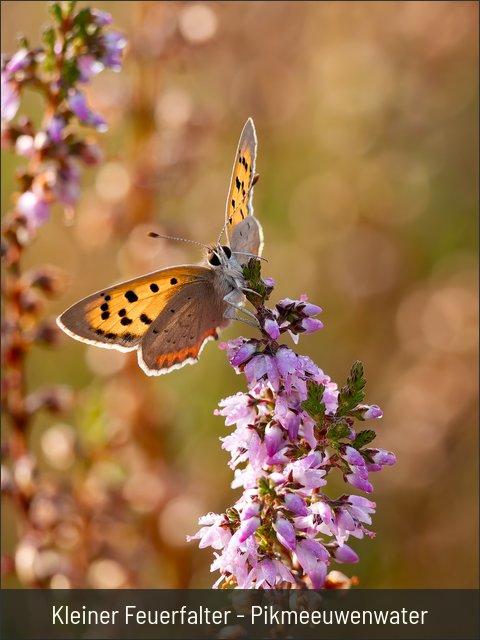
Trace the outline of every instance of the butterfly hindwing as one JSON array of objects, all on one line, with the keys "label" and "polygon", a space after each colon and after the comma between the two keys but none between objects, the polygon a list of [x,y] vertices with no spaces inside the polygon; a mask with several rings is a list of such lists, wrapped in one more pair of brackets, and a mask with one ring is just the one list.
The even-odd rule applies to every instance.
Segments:
[{"label": "butterfly hindwing", "polygon": [[218,330],[228,325],[229,321],[224,318],[225,304],[215,291],[212,271],[212,278],[186,286],[170,299],[163,310],[149,328],[141,342],[138,354],[139,364],[147,375],[159,375],[180,367],[188,363],[192,364],[197,361],[202,348],[207,340],[216,339]]},{"label": "butterfly hindwing", "polygon": [[75,339],[100,346],[113,348],[123,351],[129,351],[136,348],[153,323],[166,307],[171,299],[184,288],[211,278],[210,270],[206,267],[191,265],[182,265],[161,270],[108,288],[91,295],[70,307],[57,320],[59,326]]}]

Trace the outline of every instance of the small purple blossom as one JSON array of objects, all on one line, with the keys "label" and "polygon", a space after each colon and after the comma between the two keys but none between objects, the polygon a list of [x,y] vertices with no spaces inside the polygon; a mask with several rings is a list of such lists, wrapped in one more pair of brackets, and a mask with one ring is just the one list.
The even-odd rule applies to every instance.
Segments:
[{"label": "small purple blossom", "polygon": [[352,548],[345,544],[338,547],[334,553],[334,556],[337,561],[343,563],[358,563],[359,559],[358,555]]},{"label": "small purple blossom", "polygon": [[87,55],[78,56],[76,61],[78,70],[80,75],[80,82],[86,83],[90,81],[92,77],[98,75],[104,68],[104,64],[98,60],[92,55]]},{"label": "small purple blossom", "polygon": [[101,59],[102,63],[114,71],[120,71],[122,66],[122,58],[123,50],[127,43],[127,41],[124,35],[117,32],[109,32],[104,35],[101,40],[101,43],[104,49],[104,53]]},{"label": "small purple blossom", "polygon": [[95,8],[91,8],[90,12],[96,25],[100,27],[104,27],[110,25],[112,21],[112,15],[109,13]]},{"label": "small purple blossom", "polygon": [[18,71],[24,69],[30,65],[31,59],[31,55],[29,50],[25,48],[22,48],[14,54],[5,67],[5,71],[9,76],[12,75]]},{"label": "small purple blossom", "polygon": [[17,201],[16,206],[17,211],[25,217],[27,224],[31,231],[35,231],[47,221],[50,213],[50,204],[41,196],[32,191],[26,191],[20,195]]},{"label": "small purple blossom", "polygon": [[284,500],[285,504],[288,509],[297,515],[304,516],[309,515],[309,511],[306,504],[305,500],[298,495],[293,493],[286,493]]},{"label": "small purple blossom", "polygon": [[383,413],[381,409],[376,405],[358,405],[357,410],[360,410],[362,414],[363,420],[374,419],[378,419],[383,417]]},{"label": "small purple blossom", "polygon": [[8,122],[14,118],[18,110],[20,103],[20,95],[18,85],[15,81],[10,80],[7,74],[2,71],[1,76],[1,118],[3,122]]},{"label": "small purple blossom", "polygon": [[296,537],[295,530],[293,526],[287,519],[282,517],[278,517],[274,525],[274,528],[276,531],[279,542],[290,551],[294,551],[296,546]]},{"label": "small purple blossom", "polygon": [[239,538],[239,542],[243,542],[252,535],[259,527],[261,522],[260,518],[255,516],[248,519],[244,521],[240,527],[239,531],[240,533]]},{"label": "small purple blossom", "polygon": [[279,338],[280,334],[280,329],[276,320],[272,319],[267,319],[265,322],[264,326],[265,330],[273,340],[277,340]]},{"label": "small purple blossom", "polygon": [[65,122],[63,117],[57,114],[50,121],[47,126],[47,133],[51,141],[57,144],[62,141],[64,126],[65,128]]},{"label": "small purple blossom", "polygon": [[19,155],[23,157],[30,158],[34,154],[35,150],[34,140],[32,136],[28,135],[20,135],[17,139],[15,143],[15,152]]},{"label": "small purple blossom", "polygon": [[82,123],[93,127],[100,131],[106,131],[108,127],[105,120],[100,116],[92,112],[88,106],[84,95],[77,91],[72,91],[69,96],[68,103],[72,111]]}]

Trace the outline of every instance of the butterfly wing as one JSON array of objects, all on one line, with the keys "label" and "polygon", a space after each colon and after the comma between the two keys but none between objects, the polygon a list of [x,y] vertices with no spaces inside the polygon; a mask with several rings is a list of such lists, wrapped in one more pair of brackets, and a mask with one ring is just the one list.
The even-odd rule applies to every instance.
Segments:
[{"label": "butterfly wing", "polygon": [[139,278],[128,281],[97,292],[76,303],[64,312],[57,320],[57,324],[69,335],[78,340],[101,347],[112,348],[122,351],[130,351],[136,348],[153,323],[168,306],[170,302],[184,289],[206,281],[211,283],[212,277],[211,270],[206,267],[191,265],[183,265],[160,270]]},{"label": "butterfly wing", "polygon": [[[252,202],[256,160],[257,140],[253,119],[249,118],[244,127],[241,134],[235,158],[226,208],[226,229],[232,251],[245,252],[259,255],[262,248],[262,227],[254,215]],[[240,261],[245,262],[244,261],[240,255]]]},{"label": "butterfly wing", "polygon": [[225,304],[213,284],[213,272],[210,272],[211,278],[189,284],[177,292],[170,300],[149,328],[142,340],[138,352],[139,365],[147,375],[159,375],[181,367],[187,364],[195,364],[206,342],[218,338],[218,330],[228,325],[229,321],[224,318]]}]

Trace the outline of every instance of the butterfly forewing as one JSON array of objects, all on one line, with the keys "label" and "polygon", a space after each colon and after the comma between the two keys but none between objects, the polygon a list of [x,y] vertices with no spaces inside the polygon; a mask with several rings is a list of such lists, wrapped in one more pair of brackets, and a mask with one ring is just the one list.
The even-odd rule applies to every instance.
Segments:
[{"label": "butterfly forewing", "polygon": [[82,341],[106,347],[111,347],[124,351],[129,351],[137,346],[152,324],[172,299],[185,287],[211,278],[209,268],[192,265],[185,265],[165,269],[134,279],[95,293],[72,306],[59,317],[58,324],[71,336]]},{"label": "butterfly forewing", "polygon": [[248,216],[253,214],[252,198],[253,194],[253,180],[255,175],[255,171],[257,140],[255,129],[252,119],[249,118],[244,127],[239,142],[234,162],[228,198],[226,208],[226,220],[228,237],[231,239],[234,228],[243,220]]}]

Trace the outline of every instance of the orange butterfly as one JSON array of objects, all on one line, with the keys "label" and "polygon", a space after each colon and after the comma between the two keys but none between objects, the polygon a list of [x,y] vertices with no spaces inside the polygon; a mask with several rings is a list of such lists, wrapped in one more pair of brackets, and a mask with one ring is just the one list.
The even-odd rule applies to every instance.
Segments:
[{"label": "orange butterfly", "polygon": [[227,245],[217,244],[207,249],[203,264],[174,266],[101,290],[76,303],[58,317],[57,324],[70,336],[88,344],[125,351],[137,350],[139,365],[147,375],[159,375],[196,362],[206,342],[218,338],[218,331],[228,325],[245,300],[242,267],[250,255],[259,256],[263,245],[262,227],[254,216],[252,204],[253,186],[256,180],[255,169],[257,141],[253,120],[249,118],[243,128],[235,158],[226,208],[225,226],[227,237]]}]

